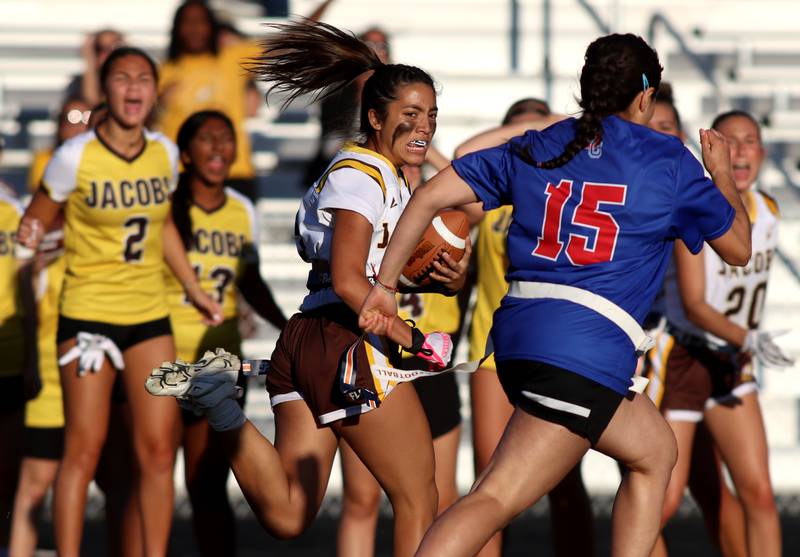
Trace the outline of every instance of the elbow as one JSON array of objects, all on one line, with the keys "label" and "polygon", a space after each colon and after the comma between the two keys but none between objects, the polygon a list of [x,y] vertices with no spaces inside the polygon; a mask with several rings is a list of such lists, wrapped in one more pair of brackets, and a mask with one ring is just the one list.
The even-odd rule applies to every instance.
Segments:
[{"label": "elbow", "polygon": [[748,238],[740,244],[736,249],[722,257],[727,264],[734,266],[744,267],[749,263],[752,253],[752,245],[750,239]]}]

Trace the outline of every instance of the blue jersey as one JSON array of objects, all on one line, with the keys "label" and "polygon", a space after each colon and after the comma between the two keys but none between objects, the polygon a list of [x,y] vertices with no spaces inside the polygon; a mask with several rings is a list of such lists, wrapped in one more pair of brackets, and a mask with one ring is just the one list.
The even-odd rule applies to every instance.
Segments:
[{"label": "blue jersey", "polygon": [[[487,210],[509,204],[513,205],[513,218],[508,233],[509,280],[555,283],[584,289],[613,301],[641,324],[661,286],[675,239],[681,239],[694,254],[703,244],[724,234],[731,225],[736,212],[705,174],[701,165],[679,140],[611,115],[603,120],[602,141],[583,150],[564,166],[548,170],[529,165],[518,153],[526,150],[535,160],[544,161],[560,155],[574,135],[574,119],[568,119],[540,132],[530,132],[501,146],[473,153],[453,162],[453,169],[468,183]],[[582,305],[558,299],[525,299],[506,296],[495,314],[492,335],[496,360],[521,359],[537,360],[578,373],[623,394],[627,392],[637,361],[632,341],[613,321]]]}]

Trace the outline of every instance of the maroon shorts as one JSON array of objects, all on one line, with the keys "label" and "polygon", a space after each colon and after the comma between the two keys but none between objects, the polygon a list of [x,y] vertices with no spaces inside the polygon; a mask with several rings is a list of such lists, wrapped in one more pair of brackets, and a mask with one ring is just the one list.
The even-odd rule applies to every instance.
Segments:
[{"label": "maroon shorts", "polygon": [[[353,388],[359,388],[375,395],[374,401],[352,403],[342,392],[339,375],[339,365],[343,354],[362,336],[357,324],[357,315],[345,306],[337,304],[293,315],[282,331],[271,358],[270,370],[267,376],[267,388],[273,407],[285,402],[296,400],[304,400],[321,425],[369,411],[377,407],[394,385],[386,385],[374,380],[370,368],[371,363],[395,368],[397,351],[386,344],[384,340],[370,335],[360,342],[353,353],[353,362],[356,372]],[[393,354],[390,359],[384,354]]]},{"label": "maroon shorts", "polygon": [[643,374],[650,379],[647,389],[647,393],[666,418],[673,421],[685,421],[698,422],[702,419],[704,411],[718,404],[723,404],[758,389],[753,375],[751,359],[748,355],[740,353],[715,351],[706,346],[698,345],[687,346],[679,343],[668,333],[662,331],[656,339],[656,346],[648,353]]}]

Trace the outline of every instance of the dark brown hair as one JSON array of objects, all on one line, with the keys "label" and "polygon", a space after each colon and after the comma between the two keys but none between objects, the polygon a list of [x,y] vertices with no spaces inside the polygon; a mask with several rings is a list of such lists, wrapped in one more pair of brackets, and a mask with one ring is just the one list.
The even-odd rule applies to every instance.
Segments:
[{"label": "dark brown hair", "polygon": [[[191,215],[189,211],[192,203],[192,193],[189,179],[192,171],[191,165],[186,165],[179,178],[177,186],[172,196],[171,211],[172,217],[184,246],[187,251],[191,249],[193,240]],[[177,145],[181,153],[187,152],[193,139],[202,126],[210,120],[217,119],[224,122],[235,138],[235,128],[229,117],[220,111],[212,110],[204,110],[192,114],[182,123],[177,136]]]},{"label": "dark brown hair", "polygon": [[[287,93],[284,107],[302,95],[312,94],[315,100],[324,99],[341,91],[361,75],[369,71],[373,72],[363,86],[360,102],[360,131],[366,138],[375,133],[369,123],[368,114],[370,110],[375,110],[381,120],[386,117],[387,104],[396,99],[398,87],[415,83],[422,83],[434,88],[434,83],[429,74],[417,67],[400,64],[383,64],[370,47],[352,34],[325,23],[301,20],[293,23],[269,25],[278,32],[263,41],[264,53],[249,65],[250,71],[263,81],[270,83],[269,93],[276,91]],[[345,118],[334,132],[342,132],[349,124]]]},{"label": "dark brown hair", "polygon": [[566,164],[583,149],[602,138],[602,119],[625,110],[644,86],[643,79],[658,91],[661,80],[662,69],[656,52],[641,37],[631,34],[611,34],[597,39],[588,46],[580,78],[581,96],[579,104],[584,111],[575,124],[575,135],[559,156],[543,162],[536,162],[531,153],[525,151],[519,152],[525,160],[545,169],[557,168]]}]

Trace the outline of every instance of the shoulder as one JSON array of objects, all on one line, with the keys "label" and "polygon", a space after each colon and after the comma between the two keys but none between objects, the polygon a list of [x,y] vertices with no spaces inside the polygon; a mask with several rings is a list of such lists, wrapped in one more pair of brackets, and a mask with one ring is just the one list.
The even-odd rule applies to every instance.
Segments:
[{"label": "shoulder", "polygon": [[248,215],[251,220],[254,220],[255,214],[255,208],[251,200],[231,187],[225,187],[225,193],[229,200],[232,206]]},{"label": "shoulder", "polygon": [[151,142],[162,145],[171,155],[177,156],[178,152],[178,148],[167,136],[160,132],[145,129],[144,132],[146,139]]},{"label": "shoulder", "polygon": [[765,206],[771,214],[776,217],[780,216],[779,206],[775,198],[760,189],[756,189],[755,192],[761,199]]},{"label": "shoulder", "polygon": [[97,138],[93,129],[69,139],[54,151],[53,156],[51,160],[57,160],[62,163],[70,161],[76,164],[78,163],[86,146]]}]

